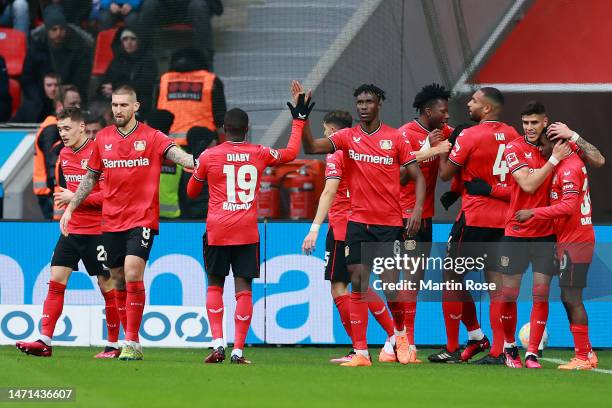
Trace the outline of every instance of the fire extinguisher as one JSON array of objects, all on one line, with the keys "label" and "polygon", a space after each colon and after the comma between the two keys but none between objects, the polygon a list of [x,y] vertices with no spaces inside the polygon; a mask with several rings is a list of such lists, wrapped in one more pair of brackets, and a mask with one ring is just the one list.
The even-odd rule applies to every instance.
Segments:
[{"label": "fire extinguisher", "polygon": [[280,218],[280,184],[281,178],[277,176],[273,168],[267,167],[264,171],[261,179],[259,196],[258,201],[258,217],[263,218]]},{"label": "fire extinguisher", "polygon": [[308,173],[308,169],[307,166],[303,166],[297,171],[297,175],[289,179],[289,217],[292,219],[310,219],[314,218],[315,205],[314,188],[315,181],[313,175]]}]

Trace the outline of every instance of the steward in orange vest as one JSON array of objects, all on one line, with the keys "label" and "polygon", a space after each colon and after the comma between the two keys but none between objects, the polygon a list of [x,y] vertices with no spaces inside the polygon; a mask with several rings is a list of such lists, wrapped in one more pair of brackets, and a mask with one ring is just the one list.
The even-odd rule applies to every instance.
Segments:
[{"label": "steward in orange vest", "polygon": [[52,219],[52,213],[53,199],[52,195],[55,182],[55,165],[58,158],[59,152],[63,146],[57,127],[57,120],[55,116],[49,115],[41,124],[37,132],[34,144],[33,191],[38,198],[39,204],[45,219]]},{"label": "steward in orange vest", "polygon": [[209,71],[206,57],[198,49],[181,49],[172,55],[170,63],[170,71],[161,75],[157,108],[170,111],[175,116],[170,132],[170,136],[175,138],[176,144],[186,146],[186,134],[190,128],[196,126],[205,127],[213,131],[222,128],[223,120],[226,110],[226,103],[222,81],[213,73]]}]

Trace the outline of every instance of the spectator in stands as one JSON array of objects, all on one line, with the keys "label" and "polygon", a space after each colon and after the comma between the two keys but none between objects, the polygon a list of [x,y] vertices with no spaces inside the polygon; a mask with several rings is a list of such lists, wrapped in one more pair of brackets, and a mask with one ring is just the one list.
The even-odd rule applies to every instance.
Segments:
[{"label": "spectator in stands", "polygon": [[[201,194],[196,199],[189,198],[186,192],[187,185],[192,173],[185,170],[181,176],[179,191],[179,202],[182,219],[192,219],[205,220],[207,216],[209,194],[207,182],[204,185]],[[192,127],[187,133],[187,143],[185,150],[197,157],[206,149],[214,147],[218,142],[218,137],[216,133],[204,127]]]},{"label": "spectator in stands", "polygon": [[30,43],[23,67],[22,86],[26,99],[33,99],[41,95],[39,90],[43,88],[44,75],[50,72],[57,72],[60,76],[62,83],[74,84],[78,89],[83,97],[87,93],[92,60],[92,44],[84,40],[71,26],[67,26],[66,19],[59,8],[53,5],[47,7],[44,12],[44,35],[33,37]]},{"label": "spectator in stands", "polygon": [[29,5],[27,0],[0,0],[0,25],[5,26],[13,27],[13,28],[22,32],[26,35],[26,39],[29,35],[30,20]]},{"label": "spectator in stands", "polygon": [[[38,198],[39,205],[44,218],[47,219],[52,219],[53,215],[53,190],[55,186],[55,167],[60,151],[63,146],[57,126],[57,119],[55,114],[47,117],[41,124],[37,132],[34,145],[35,149],[34,158],[33,181],[33,189],[34,193]],[[60,87],[56,101],[56,113],[67,107],[80,107],[80,96],[76,87],[72,85],[67,85]]]},{"label": "spectator in stands", "polygon": [[140,14],[140,20],[144,29],[148,31],[145,32],[147,43],[151,40],[155,28],[160,26],[160,24],[183,23],[187,23],[191,25],[194,32],[195,42],[207,55],[209,65],[212,65],[213,49],[213,35],[211,23],[212,14],[221,15],[223,11],[223,6],[220,0],[145,0],[141,7]]},{"label": "spectator in stands", "polygon": [[5,59],[0,55],[0,122],[4,122],[7,121],[11,114],[12,110],[12,100],[9,89],[9,77],[6,65]]},{"label": "spectator in stands", "polygon": [[32,99],[25,99],[15,114],[10,121],[16,123],[41,123],[47,116],[52,115],[55,111],[55,101],[59,91],[60,79],[58,74],[50,72],[44,75],[43,84],[42,96]]},{"label": "spectator in stands", "polygon": [[86,115],[85,120],[85,132],[88,138],[94,140],[97,134],[100,130],[106,126],[104,119],[100,116],[95,116],[90,113]]},{"label": "spectator in stands", "polygon": [[114,57],[101,81],[100,91],[105,97],[110,98],[113,90],[124,84],[128,84],[134,88],[138,96],[140,107],[138,116],[142,120],[152,108],[154,90],[157,80],[157,63],[150,51],[142,47],[136,29],[128,28],[123,28],[117,31],[112,44]]},{"label": "spectator in stands", "polygon": [[203,126],[214,132],[222,128],[226,107],[225,95],[222,81],[213,73],[209,71],[207,61],[203,53],[199,49],[187,48],[176,51],[171,57],[170,64],[170,71],[163,74],[160,79],[159,94],[156,108],[169,110],[176,116],[170,131],[177,144],[182,146],[186,145],[186,131],[195,126]]},{"label": "spectator in stands", "polygon": [[126,26],[130,27],[137,23],[138,19],[138,10],[141,6],[142,0],[101,0],[99,12],[99,28],[102,30],[108,29],[114,26],[118,21],[123,20]]}]

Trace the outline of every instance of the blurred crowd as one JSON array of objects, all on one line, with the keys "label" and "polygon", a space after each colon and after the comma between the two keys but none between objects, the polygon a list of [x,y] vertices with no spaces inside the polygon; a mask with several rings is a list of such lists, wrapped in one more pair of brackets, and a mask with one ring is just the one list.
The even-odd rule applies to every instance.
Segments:
[{"label": "blurred crowd", "polygon": [[[174,137],[177,143],[190,153],[198,153],[217,142],[226,109],[223,83],[212,71],[214,53],[211,24],[212,16],[224,13],[221,0],[0,0],[0,25],[25,34],[25,58],[19,75],[12,75],[0,42],[0,122],[41,123],[36,139],[37,154],[42,156],[34,170],[34,190],[45,218],[53,218],[52,193],[56,183],[54,169],[62,146],[54,117],[62,108],[78,106],[88,111],[87,132],[94,139],[96,131],[113,122],[110,102],[112,90],[126,83],[136,90],[141,105],[137,118]],[[162,204],[162,216],[169,218],[205,218],[205,196],[195,201],[186,197],[185,188],[189,175],[171,162],[164,166],[160,196],[168,201]],[[193,46],[176,50],[171,54],[166,72],[160,72],[155,46],[161,37],[167,35],[162,28],[177,25],[192,32]],[[105,35],[110,40],[110,50],[104,71],[94,73],[99,43]]]}]

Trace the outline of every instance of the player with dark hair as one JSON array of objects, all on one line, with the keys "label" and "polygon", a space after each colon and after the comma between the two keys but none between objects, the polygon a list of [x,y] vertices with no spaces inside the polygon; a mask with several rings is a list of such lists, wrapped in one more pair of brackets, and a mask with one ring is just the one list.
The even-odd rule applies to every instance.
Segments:
[{"label": "player with dark hair", "polygon": [[[371,366],[366,337],[368,315],[367,293],[369,284],[369,271],[362,256],[361,243],[390,243],[403,239],[403,227],[401,206],[399,200],[400,178],[400,166],[408,169],[407,176],[401,181],[406,182],[409,177],[416,181],[417,189],[417,201],[423,202],[425,190],[425,182],[417,164],[417,158],[424,160],[434,155],[448,150],[448,143],[417,153],[413,151],[408,140],[398,131],[382,123],[379,118],[379,111],[385,96],[384,91],[372,84],[364,84],[357,88],[354,93],[360,124],[351,128],[343,129],[326,138],[316,139],[305,133],[304,137],[311,153],[330,153],[341,149],[343,153],[344,169],[349,188],[351,209],[346,235],[346,264],[351,277],[352,291],[350,297],[350,315],[352,338],[356,354],[351,360],[341,364],[345,366]],[[420,226],[420,219],[412,218],[406,229],[410,233],[415,233]],[[401,343],[408,347],[407,337],[392,336],[392,343]]]},{"label": "player with dark hair", "polygon": [[85,116],[85,132],[88,138],[94,140],[97,134],[100,130],[106,126],[103,116],[95,116],[90,113]]},{"label": "player with dark hair", "polygon": [[[562,370],[590,370],[597,367],[598,360],[589,340],[588,317],[582,298],[583,288],[587,287],[587,275],[594,251],[595,237],[591,216],[592,212],[587,171],[583,162],[577,153],[572,153],[555,167],[550,194],[551,201],[549,206],[520,209],[514,216],[519,223],[524,223],[531,219],[553,221],[557,241],[556,256],[560,270],[559,281],[561,296],[570,324],[570,330],[574,338],[575,357],[568,363],[558,366]],[[548,137],[543,135],[540,140],[544,159],[551,156],[554,144]]]},{"label": "player with dark hair", "polygon": [[111,103],[115,125],[104,128],[97,134],[87,166],[88,170],[59,222],[62,233],[67,236],[69,232],[67,227],[74,212],[95,187],[102,173],[104,173],[102,224],[103,241],[107,254],[106,265],[110,268],[117,292],[118,309],[125,308],[125,317],[120,315],[125,329],[125,344],[119,357],[120,360],[142,360],[143,356],[138,336],[145,304],[144,270],[159,226],[159,183],[162,161],[166,158],[184,167],[194,168],[194,158],[176,146],[173,141],[161,132],[137,121],[135,115],[140,106],[134,89],[126,85],[113,90]]},{"label": "player with dark hair", "polygon": [[[78,270],[78,262],[82,260],[89,275],[97,277],[98,284],[105,301],[106,319],[108,342],[104,350],[94,357],[99,358],[115,358],[119,356],[118,338],[119,334],[119,317],[115,300],[115,293],[108,269],[104,266],[105,254],[101,232],[102,191],[99,185],[94,188],[89,196],[75,212],[67,227],[69,235],[60,235],[53,253],[48,293],[43,308],[40,339],[34,342],[17,342],[16,346],[26,354],[48,357],[52,355],[52,339],[56,323],[62,313],[67,282],[74,270]],[[87,172],[85,167],[93,149],[93,143],[85,134],[84,114],[77,108],[66,108],[57,115],[57,126],[64,146],[59,155],[61,183],[66,186],[54,194],[55,201],[59,206],[67,205],[72,198],[79,182]]]},{"label": "player with dark hair", "polygon": [[193,198],[200,194],[204,182],[208,181],[210,195],[206,228],[203,238],[203,251],[208,282],[206,308],[213,338],[213,351],[205,358],[205,363],[222,363],[225,359],[223,328],[223,291],[225,280],[231,267],[235,282],[236,306],[234,319],[235,323],[235,339],[230,362],[237,364],[251,364],[242,353],[253,313],[252,294],[252,280],[259,277],[259,236],[257,224],[257,205],[261,176],[266,167],[290,162],[295,159],[299,150],[299,144],[305,122],[314,105],[302,92],[295,106],[289,104],[293,119],[292,129],[287,148],[278,150],[246,142],[249,125],[249,117],[243,110],[235,108],[228,111],[224,119],[224,129],[227,141],[203,152],[187,188],[188,195]]},{"label": "player with dark hair", "polygon": [[[495,289],[491,290],[490,321],[493,333],[492,359],[487,356],[477,362],[484,364],[503,364],[503,329],[500,321],[502,312],[501,293],[501,279],[493,246],[483,243],[497,243],[503,235],[504,217],[508,209],[509,193],[507,175],[508,171],[502,158],[506,144],[518,137],[518,133],[511,127],[499,121],[504,102],[503,94],[495,88],[484,87],[474,93],[467,105],[470,118],[479,124],[462,131],[456,139],[449,157],[443,156],[440,161],[440,177],[447,182],[459,171],[465,186],[462,195],[462,207],[450,232],[448,256],[477,258],[485,256],[485,275],[487,282],[496,284]],[[444,290],[443,295],[443,312],[446,329],[447,341],[445,349],[428,357],[431,362],[450,363],[466,361],[490,347],[489,341],[480,328],[473,299],[467,290]],[[460,320],[464,323],[468,331],[469,340],[464,350],[460,353],[458,341]],[[464,276],[449,270],[444,270],[444,282],[461,282]],[[490,191],[477,195],[478,189],[485,180]]]},{"label": "player with dark hair", "polygon": [[[398,129],[410,142],[412,146],[421,150],[426,150],[449,138],[452,130],[448,125],[448,103],[451,93],[443,86],[435,83],[423,87],[419,93],[415,96],[413,105],[419,116]],[[418,252],[428,256],[430,251],[432,239],[432,218],[434,214],[434,199],[439,163],[439,156],[434,156],[419,163],[420,168],[426,182],[425,202],[420,206],[416,204],[415,183],[410,181],[400,189],[400,199],[404,223],[416,216],[422,220],[417,233],[406,238],[419,243]],[[418,291],[401,291],[398,301],[390,302],[389,305],[394,319],[396,334],[406,334],[411,346],[405,360],[406,364],[419,362],[414,344],[414,325],[416,313],[416,303]],[[422,267],[407,278],[418,285],[425,273]]]}]

